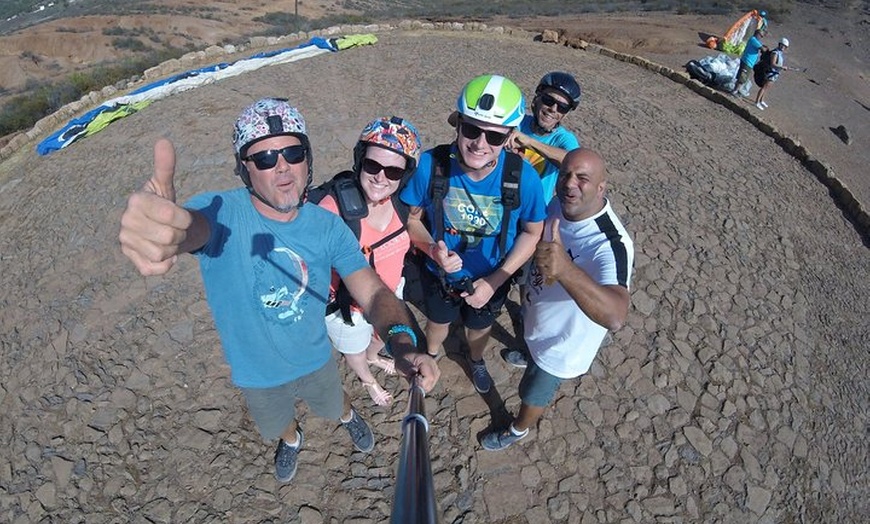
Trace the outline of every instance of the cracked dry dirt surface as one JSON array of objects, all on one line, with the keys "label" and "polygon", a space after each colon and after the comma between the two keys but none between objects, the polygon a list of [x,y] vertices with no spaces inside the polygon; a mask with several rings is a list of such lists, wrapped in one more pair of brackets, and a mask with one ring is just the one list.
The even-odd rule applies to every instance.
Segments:
[{"label": "cracked dry dirt surface", "polygon": [[362,387],[348,378],[347,388],[361,412],[373,425],[378,445],[370,455],[354,453],[345,432],[333,423],[302,414],[306,437],[297,476],[290,485],[278,485],[272,475],[272,443],[262,443],[227,374],[194,261],[188,256],[166,277],[142,279],[120,253],[116,239],[120,214],[127,196],[150,175],[152,142],[164,135],[175,141],[179,156],[177,186],[181,200],[206,189],[235,187],[230,152],[230,126],[241,107],[262,96],[288,96],[309,119],[318,180],[347,166],[357,131],[375,115],[395,113],[411,120],[423,131],[427,148],[452,137],[445,119],[462,84],[476,74],[496,69],[530,90],[544,72],[557,68],[577,72],[586,93],[580,109],[565,119],[586,146],[599,150],[609,163],[611,200],[633,236],[637,252],[629,319],[582,380],[566,383],[531,438],[499,454],[482,450],[475,439],[505,407],[515,413],[520,373],[497,358],[498,349],[512,340],[513,328],[504,314],[487,358],[497,386],[488,396],[478,396],[455,356],[463,348],[451,337],[440,383],[426,401],[436,496],[442,521],[467,523],[744,522],[861,522],[870,511],[868,476],[868,366],[870,263],[867,247],[815,178],[765,136],[735,114],[656,74],[600,55],[511,37],[459,32],[393,32],[379,35],[378,44],[269,68],[165,99],[48,158],[22,152],[4,163],[0,189],[2,322],[0,374],[0,522],[383,522],[389,516],[406,396],[398,379],[379,376],[399,397],[392,408],[373,407]]}]

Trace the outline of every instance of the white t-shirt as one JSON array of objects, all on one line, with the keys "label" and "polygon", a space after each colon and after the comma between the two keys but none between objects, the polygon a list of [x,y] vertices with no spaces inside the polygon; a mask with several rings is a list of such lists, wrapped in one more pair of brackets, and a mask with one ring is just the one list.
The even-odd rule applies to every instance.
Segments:
[{"label": "white t-shirt", "polygon": [[[560,378],[574,378],[587,372],[607,331],[605,327],[595,323],[582,311],[560,283],[545,285],[537,267],[532,263],[528,279],[523,314],[525,339],[535,363],[546,372]],[[571,222],[562,215],[560,203],[556,197],[549,205],[545,232],[554,218],[560,218],[559,230],[562,242],[575,264],[600,285],[618,285],[629,288],[634,253],[632,241],[607,200],[603,209],[594,216],[579,222]]]}]

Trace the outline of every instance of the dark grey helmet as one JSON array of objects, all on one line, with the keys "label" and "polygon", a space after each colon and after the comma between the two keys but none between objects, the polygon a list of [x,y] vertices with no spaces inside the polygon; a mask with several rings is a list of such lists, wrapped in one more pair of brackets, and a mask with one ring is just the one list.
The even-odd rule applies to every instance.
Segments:
[{"label": "dark grey helmet", "polygon": [[579,104],[581,96],[581,88],[573,76],[567,73],[558,71],[548,73],[542,77],[536,89],[536,94],[540,94],[545,88],[552,88],[557,90],[564,94],[571,102],[571,110],[575,109]]}]

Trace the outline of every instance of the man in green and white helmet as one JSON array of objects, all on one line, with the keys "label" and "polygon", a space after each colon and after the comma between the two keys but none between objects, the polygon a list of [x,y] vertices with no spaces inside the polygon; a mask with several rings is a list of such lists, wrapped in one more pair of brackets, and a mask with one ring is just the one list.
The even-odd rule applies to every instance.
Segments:
[{"label": "man in green and white helmet", "polygon": [[471,80],[458,95],[456,115],[449,122],[456,127],[456,140],[425,152],[401,197],[411,208],[407,227],[413,244],[429,257],[420,277],[424,290],[427,348],[430,355],[437,356],[453,321],[462,318],[469,350],[469,365],[475,390],[483,394],[490,390],[493,383],[483,360],[492,325],[506,299],[511,277],[531,256],[541,235],[546,209],[540,178],[534,168],[519,156],[504,149],[512,132],[522,121],[525,109],[524,97],[515,83],[499,75],[482,75]]}]

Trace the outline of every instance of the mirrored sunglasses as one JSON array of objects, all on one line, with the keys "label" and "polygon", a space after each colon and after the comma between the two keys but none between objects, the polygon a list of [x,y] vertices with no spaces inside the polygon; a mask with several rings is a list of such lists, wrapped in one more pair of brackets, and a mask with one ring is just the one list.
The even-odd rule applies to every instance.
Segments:
[{"label": "mirrored sunglasses", "polygon": [[550,107],[556,104],[556,110],[561,114],[567,114],[571,108],[570,104],[568,104],[561,102],[552,96],[548,94],[543,94],[538,98],[544,106]]},{"label": "mirrored sunglasses", "polygon": [[370,158],[364,158],[362,162],[362,170],[371,175],[375,175],[383,171],[385,176],[390,180],[395,181],[401,180],[405,174],[406,170],[404,167],[390,166],[384,166],[378,162]]},{"label": "mirrored sunglasses", "polygon": [[283,156],[286,162],[290,164],[298,164],[304,161],[306,157],[306,148],[301,145],[293,145],[277,150],[267,150],[258,152],[243,158],[244,161],[253,161],[257,169],[262,170],[266,170],[274,168],[277,164],[279,155]]},{"label": "mirrored sunglasses", "polygon": [[492,146],[499,146],[505,143],[511,132],[503,133],[492,130],[485,130],[479,127],[465,121],[461,121],[459,129],[462,136],[470,140],[475,140],[483,133],[488,144]]}]

